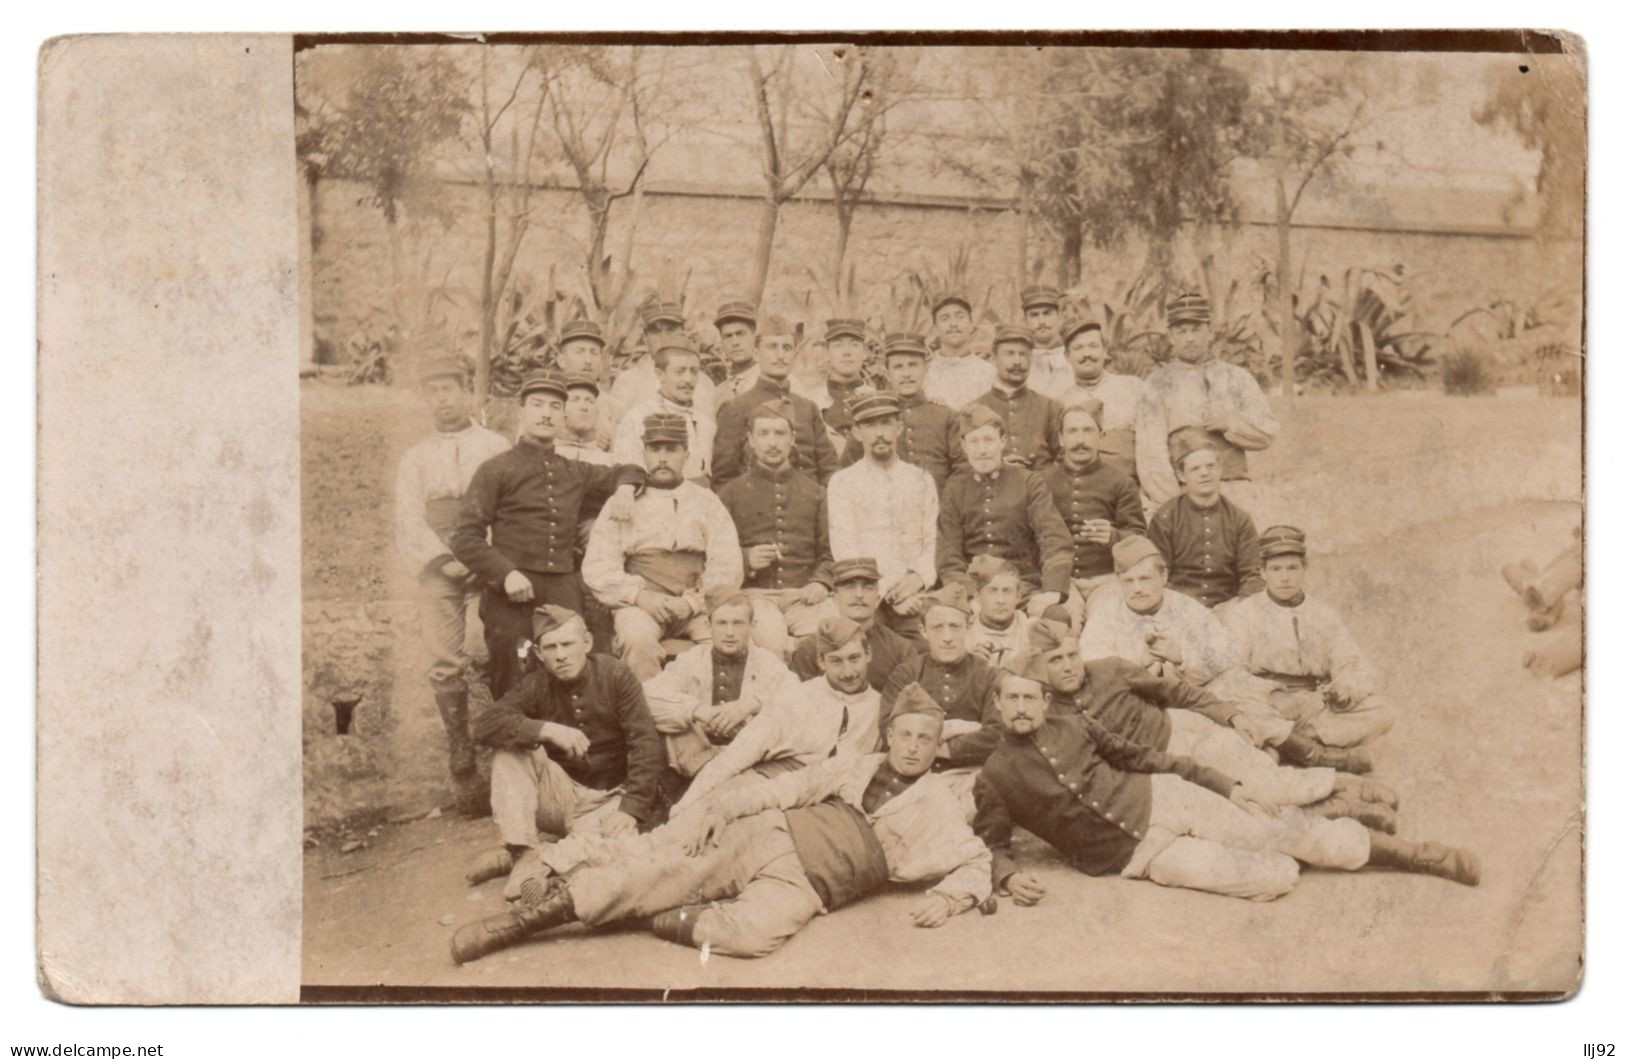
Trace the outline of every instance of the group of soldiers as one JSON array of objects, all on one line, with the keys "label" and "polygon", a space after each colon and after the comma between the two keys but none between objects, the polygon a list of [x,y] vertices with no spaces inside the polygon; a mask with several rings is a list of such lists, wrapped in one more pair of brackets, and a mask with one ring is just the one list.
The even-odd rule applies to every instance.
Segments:
[{"label": "group of soldiers", "polygon": [[[509,911],[461,927],[451,955],[464,963],[567,922],[640,924],[662,938],[737,957],[770,954],[814,917],[891,883],[929,884],[909,915],[926,928],[1004,895],[1025,906],[1045,897],[1040,876],[1013,857],[1013,829],[1030,831],[1078,870],[1267,901],[1290,891],[1302,864],[1347,870],[1387,867],[1477,885],[1479,861],[1463,848],[1396,838],[1399,798],[1373,777],[1373,743],[1399,717],[1337,613],[1306,588],[1309,541],[1289,523],[1256,528],[1247,453],[1270,446],[1279,428],[1254,377],[1214,356],[1208,303],[1189,293],[1167,306],[1172,356],[1144,378],[1114,371],[1102,324],[1046,286],[1022,290],[1023,324],[999,324],[984,356],[972,351],[973,303],[951,290],[930,300],[932,334],[884,334],[884,386],[864,382],[870,329],[856,318],[824,323],[817,386],[793,379],[798,329],[741,301],[714,314],[727,377],[708,377],[681,306],[652,300],[642,311],[644,356],[608,383],[603,332],[587,319],[563,327],[554,364],[523,379],[513,442],[473,422],[477,401],[460,362],[434,362],[420,382],[437,429],[403,458],[397,486],[400,549],[419,577],[430,680],[448,735],[451,774],[470,813],[490,810],[500,842],[470,866],[471,884],[505,875]],[[477,596],[493,704],[470,719],[464,613]],[[476,747],[490,748],[489,783],[482,777]]]}]

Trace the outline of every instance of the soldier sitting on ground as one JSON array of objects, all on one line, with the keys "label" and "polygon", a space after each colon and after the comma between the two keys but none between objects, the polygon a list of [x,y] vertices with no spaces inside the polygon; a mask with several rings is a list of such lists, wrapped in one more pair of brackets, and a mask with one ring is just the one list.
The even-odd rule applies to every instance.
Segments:
[{"label": "soldier sitting on ground", "polygon": [[1240,597],[1250,596],[1264,588],[1259,572],[1258,534],[1250,514],[1224,494],[1217,445],[1211,433],[1186,427],[1169,438],[1169,452],[1180,481],[1181,494],[1162,505],[1151,518],[1146,535],[1168,561],[1170,586],[1210,608],[1221,608]]}]

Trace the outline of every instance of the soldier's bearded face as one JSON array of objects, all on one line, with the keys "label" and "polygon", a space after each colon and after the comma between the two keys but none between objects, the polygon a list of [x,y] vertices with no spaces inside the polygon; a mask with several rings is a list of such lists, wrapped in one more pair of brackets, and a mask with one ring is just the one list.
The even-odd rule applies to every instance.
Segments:
[{"label": "soldier's bearded face", "polygon": [[564,420],[565,400],[556,394],[545,392],[535,392],[526,396],[519,409],[520,429],[524,436],[536,441],[550,441],[555,438]]},{"label": "soldier's bearded face", "polygon": [[770,379],[779,380],[788,376],[793,365],[795,354],[794,338],[790,335],[759,335],[756,341],[756,345],[759,368],[761,375]]},{"label": "soldier's bearded face", "polygon": [[720,344],[724,355],[732,366],[748,364],[755,356],[755,340],[754,329],[747,322],[731,320],[725,322],[719,329]]},{"label": "soldier's bearded face", "polygon": [[833,594],[839,611],[844,617],[861,624],[867,622],[872,618],[879,603],[879,595],[878,584],[865,578],[852,578],[835,586]]},{"label": "soldier's bearded face", "polygon": [[789,424],[778,418],[758,418],[751,424],[750,447],[758,462],[770,469],[776,469],[784,465],[788,458],[793,444],[793,435]]},{"label": "soldier's bearded face", "polygon": [[820,655],[820,666],[831,686],[846,694],[858,694],[868,683],[867,672],[870,656],[867,646],[861,638],[856,638],[841,647]]},{"label": "soldier's bearded face", "polygon": [[1080,383],[1091,384],[1099,381],[1105,371],[1108,355],[1101,331],[1097,328],[1092,328],[1074,335],[1067,348],[1067,356],[1075,377]]},{"label": "soldier's bearded face", "polygon": [[1211,343],[1211,330],[1207,324],[1192,322],[1182,322],[1170,326],[1170,338],[1175,355],[1182,361],[1188,363],[1199,363],[1207,357]]},{"label": "soldier's bearded face", "polygon": [[669,353],[665,366],[656,369],[661,393],[669,399],[685,405],[692,402],[700,374],[700,361],[698,356],[685,353]]},{"label": "soldier's bearded face", "polygon": [[943,717],[920,713],[898,715],[887,728],[888,761],[894,770],[907,778],[925,774],[935,761],[943,722]]},{"label": "soldier's bearded face", "polygon": [[956,353],[964,348],[969,338],[972,328],[971,318],[968,309],[956,303],[949,303],[937,311],[933,318],[940,342],[944,349]]},{"label": "soldier's bearded face", "polygon": [[893,390],[903,397],[913,397],[922,390],[926,368],[924,359],[913,355],[901,354],[888,357],[886,362],[888,383]]},{"label": "soldier's bearded face", "polygon": [[1043,656],[1050,684],[1055,690],[1068,694],[1078,690],[1082,683],[1083,665],[1077,640],[1070,637],[1053,651],[1048,652]]},{"label": "soldier's bearded face", "polygon": [[1302,590],[1306,572],[1304,560],[1296,555],[1271,557],[1262,564],[1261,575],[1270,596],[1277,601],[1286,602],[1295,599]]},{"label": "soldier's bearded face", "polygon": [[951,665],[966,656],[968,623],[966,614],[956,608],[938,605],[930,607],[925,613],[923,619],[923,630],[930,655],[937,662]]},{"label": "soldier's bearded face", "polygon": [[837,379],[845,381],[855,378],[859,375],[867,355],[867,348],[861,339],[845,335],[832,338],[827,344],[827,354],[830,374]]},{"label": "soldier's bearded face", "polygon": [[866,455],[878,460],[886,461],[894,456],[901,425],[899,417],[895,415],[885,415],[861,421],[852,426],[853,436],[862,444]]},{"label": "soldier's bearded face", "polygon": [[1059,312],[1055,306],[1036,306],[1025,311],[1024,316],[1027,326],[1033,330],[1036,339],[1041,347],[1050,347],[1056,343],[1058,336]]},{"label": "soldier's bearded face", "polygon": [[1004,384],[1013,388],[1024,384],[1030,375],[1031,365],[1031,349],[1025,342],[1005,342],[998,344],[994,351],[995,368],[999,379]]},{"label": "soldier's bearded face", "polygon": [[1002,463],[1006,439],[1002,430],[996,424],[989,424],[966,433],[962,438],[962,445],[967,461],[976,473],[987,474],[997,469]]},{"label": "soldier's bearded face", "polygon": [[1001,675],[1001,681],[996,698],[1002,724],[1008,730],[1017,734],[1028,734],[1042,725],[1047,712],[1047,692],[1039,682],[1008,673]]},{"label": "soldier's bearded face", "polygon": [[1064,412],[1059,438],[1063,455],[1067,462],[1074,466],[1083,466],[1092,461],[1099,449],[1101,432],[1093,417],[1082,410]]},{"label": "soldier's bearded face", "polygon": [[565,342],[559,350],[556,358],[559,369],[567,373],[579,373],[592,375],[596,380],[601,370],[601,346],[595,341],[585,338],[577,338]]}]

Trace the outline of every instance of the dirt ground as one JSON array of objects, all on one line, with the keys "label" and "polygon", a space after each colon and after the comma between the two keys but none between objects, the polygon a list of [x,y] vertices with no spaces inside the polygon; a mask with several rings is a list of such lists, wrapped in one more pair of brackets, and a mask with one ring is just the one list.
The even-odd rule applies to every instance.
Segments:
[{"label": "dirt ground", "polygon": [[[1581,679],[1531,677],[1520,665],[1524,651],[1549,637],[1522,628],[1523,612],[1497,571],[1512,557],[1547,558],[1568,542],[1579,505],[1549,499],[1577,480],[1578,402],[1438,397],[1298,402],[1260,476],[1285,466],[1284,447],[1293,444],[1312,470],[1294,489],[1313,489],[1319,476],[1354,485],[1319,493],[1326,536],[1346,542],[1315,561],[1311,588],[1336,603],[1410,714],[1379,747],[1377,775],[1401,794],[1400,835],[1437,838],[1475,849],[1486,867],[1481,887],[1468,889],[1437,879],[1385,873],[1305,872],[1296,892],[1267,905],[1177,890],[1141,881],[1091,879],[1064,866],[1029,838],[1020,847],[1050,893],[1038,908],[1001,907],[993,917],[972,913],[931,932],[909,927],[910,893],[885,893],[819,918],[780,952],[756,962],[712,957],[635,933],[589,934],[578,926],[458,969],[446,953],[450,935],[459,924],[501,908],[500,881],[471,889],[461,880],[467,862],[495,840],[490,823],[445,816],[380,827],[350,854],[327,842],[306,852],[304,963],[306,985],[1131,992],[1567,991],[1578,983],[1582,754]],[[1411,496],[1395,513],[1382,507],[1398,483],[1424,482],[1442,460],[1448,487],[1399,485]],[[325,538],[360,518],[374,497],[355,497],[327,529],[306,533]],[[338,415],[338,400],[307,393],[307,430],[313,415]],[[395,443],[376,441],[347,450],[377,463]],[[404,407],[394,396],[366,400],[378,405],[376,423]],[[332,578],[343,557],[308,573]],[[1364,532],[1338,532],[1338,521],[1367,527]]]}]

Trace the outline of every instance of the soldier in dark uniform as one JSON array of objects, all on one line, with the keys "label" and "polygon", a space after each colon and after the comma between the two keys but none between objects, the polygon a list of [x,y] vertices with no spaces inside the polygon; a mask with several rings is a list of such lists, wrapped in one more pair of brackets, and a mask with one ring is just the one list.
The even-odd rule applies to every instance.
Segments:
[{"label": "soldier in dark uniform", "polygon": [[1055,505],[1052,495],[1040,475],[1000,460],[1000,452],[1006,442],[1004,422],[987,406],[974,403],[959,413],[969,469],[951,478],[939,507],[937,556],[938,572],[944,584],[954,580],[969,587],[968,563],[976,556],[988,553],[1011,561],[1022,575],[1025,606],[1034,617],[1068,596],[1073,558],[1073,540]]},{"label": "soldier in dark uniform", "polygon": [[996,413],[1003,422],[1009,440],[1005,460],[1033,470],[1041,469],[1054,461],[1060,406],[1057,401],[1031,390],[1027,384],[1031,368],[1033,341],[1031,332],[1022,325],[1002,325],[995,329],[993,359],[997,376],[993,387],[975,400]]},{"label": "soldier in dark uniform", "polygon": [[[923,336],[905,333],[891,333],[885,339],[885,360],[889,386],[895,392],[900,406],[902,428],[898,441],[898,458],[930,472],[940,494],[951,475],[965,467],[957,415],[945,405],[925,397],[922,390],[929,358],[929,349]],[[842,466],[848,466],[863,459],[863,447],[854,440],[849,443],[842,459]]]},{"label": "soldier in dark uniform", "polygon": [[[755,609],[753,641],[782,658],[789,654],[794,640],[815,632],[819,620],[833,611],[827,604],[831,593],[831,561],[827,509],[823,488],[809,475],[790,465],[789,455],[797,441],[797,407],[785,399],[757,403],[748,415],[752,456],[747,472],[721,486],[717,495],[735,522],[745,563],[744,588]],[[814,408],[815,429],[824,430]]]},{"label": "soldier in dark uniform", "polygon": [[516,683],[524,668],[517,648],[531,633],[531,614],[537,606],[549,602],[581,613],[584,596],[575,552],[581,521],[594,518],[616,488],[640,489],[647,475],[641,466],[595,466],[559,456],[554,447],[568,397],[568,381],[561,371],[543,370],[526,377],[519,394],[520,438],[513,447],[479,466],[465,495],[449,542],[454,555],[483,585],[479,612],[490,654],[490,684],[493,697],[500,698]]},{"label": "soldier in dark uniform", "polygon": [[1094,399],[1083,399],[1062,411],[1058,441],[1060,459],[1041,473],[1074,542],[1071,590],[1067,603],[1074,624],[1081,627],[1088,598],[1095,589],[1115,579],[1110,547],[1124,536],[1146,533],[1137,483],[1122,470],[1107,463],[1099,453],[1101,404]]},{"label": "soldier in dark uniform", "polygon": [[[870,653],[868,684],[877,692],[883,689],[891,671],[920,651],[914,643],[876,619],[881,599],[878,589],[880,577],[878,565],[873,558],[852,558],[834,562],[832,569],[836,606],[841,616],[860,625],[865,632]],[[790,660],[790,668],[803,682],[821,677],[816,637],[808,636],[797,646]]]},{"label": "soldier in dark uniform", "polygon": [[850,444],[851,417],[850,406],[860,388],[864,387],[863,368],[868,352],[866,344],[867,328],[861,319],[839,318],[826,321],[824,338],[826,346],[826,380],[812,391],[811,399],[820,407],[828,427],[842,440],[841,445]]},{"label": "soldier in dark uniform", "polygon": [[824,485],[839,465],[835,447],[819,407],[810,399],[792,391],[790,370],[796,353],[786,321],[769,316],[758,336],[758,360],[754,384],[722,404],[716,415],[717,426],[713,452],[712,486],[720,492],[722,486],[743,474],[750,461],[749,438],[753,409],[766,402],[782,402],[789,408],[795,443],[789,459],[795,468],[815,478],[818,485]]}]

